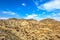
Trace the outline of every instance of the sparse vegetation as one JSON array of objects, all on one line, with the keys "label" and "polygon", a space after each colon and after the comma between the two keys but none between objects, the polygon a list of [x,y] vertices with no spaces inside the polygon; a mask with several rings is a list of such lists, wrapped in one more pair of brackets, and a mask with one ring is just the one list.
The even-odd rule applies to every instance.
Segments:
[{"label": "sparse vegetation", "polygon": [[[46,19],[39,21],[38,21],[31,19],[28,20],[24,19],[20,19],[13,18],[5,20],[0,20],[0,40],[60,40],[60,22],[52,19]],[[2,36],[1,37],[1,35],[2,35]]]}]

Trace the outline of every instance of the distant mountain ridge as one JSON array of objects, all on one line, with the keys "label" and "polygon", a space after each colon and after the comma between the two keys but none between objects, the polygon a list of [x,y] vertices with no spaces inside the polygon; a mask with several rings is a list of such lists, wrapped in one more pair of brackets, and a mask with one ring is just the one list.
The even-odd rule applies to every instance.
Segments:
[{"label": "distant mountain ridge", "polygon": [[[5,20],[34,20],[36,19],[25,19],[21,18],[23,19],[15,18],[9,18]],[[57,21],[57,20],[49,18],[45,18],[47,19],[38,20],[40,21],[46,21],[44,20],[48,21],[46,20],[50,21],[49,20],[55,21],[53,20]],[[5,19],[0,19],[0,20],[4,20]],[[36,20],[36,21],[37,21],[37,20]]]}]

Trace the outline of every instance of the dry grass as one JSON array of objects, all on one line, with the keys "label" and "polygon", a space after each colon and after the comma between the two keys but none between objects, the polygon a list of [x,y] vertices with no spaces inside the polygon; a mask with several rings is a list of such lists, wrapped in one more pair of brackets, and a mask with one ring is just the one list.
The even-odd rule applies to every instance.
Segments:
[{"label": "dry grass", "polygon": [[39,21],[38,21],[31,19],[28,20],[24,19],[19,19],[11,18],[13,19],[4,20],[0,20],[0,40],[60,40],[60,22],[52,19],[46,19]]}]

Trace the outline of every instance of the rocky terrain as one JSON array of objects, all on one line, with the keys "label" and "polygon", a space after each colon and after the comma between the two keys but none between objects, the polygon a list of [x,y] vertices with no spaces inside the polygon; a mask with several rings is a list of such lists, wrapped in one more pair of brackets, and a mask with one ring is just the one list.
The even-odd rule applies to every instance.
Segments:
[{"label": "rocky terrain", "polygon": [[53,19],[46,19],[38,21],[31,19],[26,20],[28,19],[22,19],[10,18],[11,19],[4,20],[0,20],[0,40],[60,40],[60,21],[57,21]]}]

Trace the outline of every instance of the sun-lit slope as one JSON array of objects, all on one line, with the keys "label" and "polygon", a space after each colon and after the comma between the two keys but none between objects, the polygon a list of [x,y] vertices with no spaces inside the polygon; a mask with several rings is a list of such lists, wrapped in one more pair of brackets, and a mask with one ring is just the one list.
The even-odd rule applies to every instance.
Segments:
[{"label": "sun-lit slope", "polygon": [[0,39],[4,39],[3,38],[6,40],[60,40],[60,22],[52,19],[46,19],[39,21],[37,21],[32,19],[26,20],[28,19],[20,19],[12,18],[10,19],[4,20],[0,20],[0,30],[1,32],[0,33],[3,37],[0,36],[1,38]]}]

